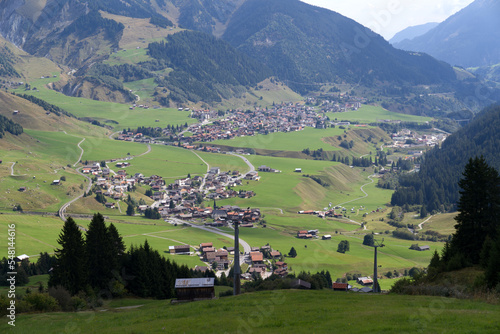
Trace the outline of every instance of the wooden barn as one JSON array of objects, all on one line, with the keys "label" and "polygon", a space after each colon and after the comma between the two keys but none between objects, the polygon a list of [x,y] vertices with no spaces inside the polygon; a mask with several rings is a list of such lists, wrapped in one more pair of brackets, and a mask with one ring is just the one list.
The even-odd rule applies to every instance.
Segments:
[{"label": "wooden barn", "polygon": [[215,278],[186,278],[176,279],[175,287],[178,300],[192,300],[211,299],[215,298],[215,287],[214,289]]}]

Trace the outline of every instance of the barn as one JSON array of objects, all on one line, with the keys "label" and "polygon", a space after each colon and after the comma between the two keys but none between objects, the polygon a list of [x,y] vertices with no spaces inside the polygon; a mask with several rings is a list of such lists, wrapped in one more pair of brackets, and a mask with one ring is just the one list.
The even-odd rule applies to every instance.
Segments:
[{"label": "barn", "polygon": [[179,300],[192,300],[211,299],[215,298],[215,287],[214,289],[215,278],[211,277],[212,278],[186,278],[176,279],[175,286],[178,301]]}]

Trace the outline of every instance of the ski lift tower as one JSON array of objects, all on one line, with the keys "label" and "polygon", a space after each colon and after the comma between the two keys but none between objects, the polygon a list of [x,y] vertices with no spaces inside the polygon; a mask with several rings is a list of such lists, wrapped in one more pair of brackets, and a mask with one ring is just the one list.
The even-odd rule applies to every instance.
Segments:
[{"label": "ski lift tower", "polygon": [[373,292],[376,293],[380,293],[381,291],[380,287],[378,283],[377,272],[378,267],[377,264],[377,248],[380,247],[384,247],[383,241],[385,240],[383,238],[381,244],[374,240],[374,268],[373,287]]}]

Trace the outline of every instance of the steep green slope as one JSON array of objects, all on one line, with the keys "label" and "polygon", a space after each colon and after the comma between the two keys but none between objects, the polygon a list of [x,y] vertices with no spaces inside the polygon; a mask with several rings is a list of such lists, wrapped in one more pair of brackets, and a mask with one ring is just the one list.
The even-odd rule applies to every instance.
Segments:
[{"label": "steep green slope", "polygon": [[235,12],[229,22],[223,38],[242,51],[254,58],[260,60],[273,69],[278,76],[297,90],[308,91],[315,87],[310,84],[328,82],[348,82],[372,85],[379,81],[396,83],[429,84],[453,81],[456,77],[451,67],[424,54],[412,53],[394,49],[387,41],[354,21],[332,11],[308,5],[297,0],[248,0]]},{"label": "steep green slope", "polygon": [[435,148],[426,154],[419,173],[401,178],[401,186],[392,196],[392,205],[417,204],[424,204],[429,211],[453,208],[459,197],[459,191],[458,182],[462,175],[463,169],[469,158],[483,155],[489,164],[498,170],[500,166],[500,156],[497,151],[500,146],[500,106],[494,106],[484,110],[469,124],[449,137],[443,144],[441,149]]}]

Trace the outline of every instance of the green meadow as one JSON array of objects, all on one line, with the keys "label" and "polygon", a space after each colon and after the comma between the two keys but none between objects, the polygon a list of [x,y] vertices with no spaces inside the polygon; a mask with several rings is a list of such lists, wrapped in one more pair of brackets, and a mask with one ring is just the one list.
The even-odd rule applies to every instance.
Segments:
[{"label": "green meadow", "polygon": [[218,140],[210,143],[216,145],[226,145],[234,147],[274,150],[297,151],[301,151],[306,148],[313,150],[316,150],[321,148],[326,151],[333,151],[338,149],[320,139],[324,138],[336,136],[343,134],[344,130],[338,128],[316,129],[308,127],[303,130],[285,133],[284,132],[270,133],[267,135],[261,135],[242,137],[237,137],[230,140]]},{"label": "green meadow", "polygon": [[338,120],[355,121],[363,123],[368,123],[377,122],[381,120],[399,120],[405,122],[414,122],[421,123],[432,120],[432,118],[398,113],[392,112],[378,106],[362,105],[362,107],[355,111],[349,111],[341,113],[327,113],[327,116],[332,120]]},{"label": "green meadow", "polygon": [[137,108],[133,110],[129,109],[130,105],[99,101],[84,98],[70,97],[63,94],[43,87],[50,82],[57,81],[57,78],[39,79],[34,81],[31,85],[37,87],[39,91],[32,90],[28,91],[20,89],[15,92],[33,95],[66,110],[77,117],[85,117],[97,120],[103,124],[111,126],[115,130],[121,130],[129,128],[137,128],[138,126],[165,127],[170,124],[175,125],[191,124],[196,121],[189,117],[190,112],[170,108],[150,109]]},{"label": "green meadow", "polygon": [[[43,333],[75,332],[102,333],[199,333],[201,325],[204,332],[213,333],[330,333],[334,332],[361,333],[498,333],[500,330],[498,306],[479,301],[424,296],[378,295],[355,293],[336,292],[329,290],[311,291],[295,290],[279,290],[248,293],[238,296],[191,303],[172,304],[167,300],[122,299],[108,301],[102,308],[102,312],[89,311],[74,313],[66,313],[20,314],[16,320],[16,327],[8,326],[5,320],[0,326],[2,332]],[[125,306],[137,306],[127,309],[116,309]]]},{"label": "green meadow", "polygon": [[152,145],[150,153],[137,157],[130,161],[131,165],[126,168],[128,174],[141,173],[146,176],[155,175],[159,175],[165,178],[181,178],[187,176],[190,172],[191,176],[202,175],[207,172],[207,166],[191,151],[178,147],[162,145]]},{"label": "green meadow", "polygon": [[114,159],[123,159],[144,153],[148,150],[146,144],[131,142],[132,143],[116,140],[112,140],[106,137],[101,138],[91,137],[87,137],[80,147],[85,151],[82,157],[82,161],[88,160],[91,161],[98,161]]}]

